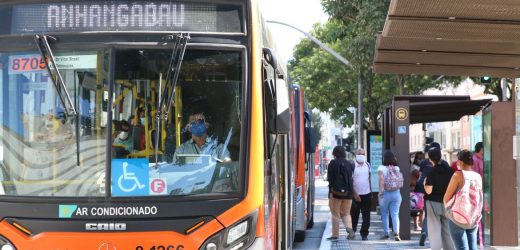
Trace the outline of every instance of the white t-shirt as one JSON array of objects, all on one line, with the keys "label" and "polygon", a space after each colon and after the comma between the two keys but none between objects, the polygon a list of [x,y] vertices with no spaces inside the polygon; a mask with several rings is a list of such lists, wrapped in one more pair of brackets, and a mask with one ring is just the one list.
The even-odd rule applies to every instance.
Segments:
[{"label": "white t-shirt", "polygon": [[[383,177],[387,177],[386,176],[388,172],[388,167],[383,165],[380,165],[378,168],[378,172],[382,171],[381,172],[383,173]],[[400,172],[400,168],[397,166],[393,166],[399,170]]]},{"label": "white t-shirt", "polygon": [[353,185],[354,189],[358,195],[365,195],[370,193],[370,183],[369,176],[370,170],[367,163],[366,162],[361,165],[356,162],[355,163],[355,169],[353,175]]}]

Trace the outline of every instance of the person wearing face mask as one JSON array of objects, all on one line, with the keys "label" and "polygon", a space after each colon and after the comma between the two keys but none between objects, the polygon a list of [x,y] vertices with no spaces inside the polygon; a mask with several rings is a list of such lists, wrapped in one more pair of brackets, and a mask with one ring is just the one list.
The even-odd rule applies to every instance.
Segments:
[{"label": "person wearing face mask", "polygon": [[443,201],[444,197],[453,174],[453,171],[447,162],[441,160],[441,150],[435,147],[428,150],[428,155],[432,168],[431,172],[425,177],[424,188],[426,194],[424,198],[426,201],[425,205],[427,212],[427,220],[428,234],[431,249],[436,250],[444,249],[445,250],[451,250],[456,248],[452,239],[449,226],[449,219],[447,218]]},{"label": "person wearing face mask", "polygon": [[178,155],[189,154],[198,154],[211,155],[214,160],[221,162],[226,162],[231,161],[230,154],[227,148],[215,138],[208,136],[207,131],[209,125],[206,121],[204,113],[192,113],[188,119],[188,123],[186,128],[191,134],[191,139],[190,139],[182,144],[176,149],[174,154],[173,161],[176,161]]},{"label": "person wearing face mask", "polygon": [[118,155],[115,157],[119,158],[123,157],[127,155],[133,151],[134,147],[133,142],[129,134],[129,130],[130,126],[128,122],[126,120],[122,120],[121,123],[121,130],[118,134],[114,141],[114,145],[120,147],[123,151],[127,151],[126,152],[116,153]]},{"label": "person wearing face mask", "polygon": [[359,148],[355,150],[356,157],[354,166],[355,164],[353,175],[354,201],[351,208],[350,212],[352,220],[352,228],[356,233],[360,211],[362,215],[362,223],[360,233],[362,240],[368,240],[369,228],[370,224],[371,196],[371,185],[370,181],[371,177],[371,165],[367,162],[364,149]]}]

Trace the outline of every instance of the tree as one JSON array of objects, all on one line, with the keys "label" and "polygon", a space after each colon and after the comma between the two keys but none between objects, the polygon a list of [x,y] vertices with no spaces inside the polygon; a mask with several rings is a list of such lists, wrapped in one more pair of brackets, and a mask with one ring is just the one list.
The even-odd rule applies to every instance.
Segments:
[{"label": "tree", "polygon": [[313,136],[312,140],[316,145],[321,141],[322,135],[321,130],[323,123],[319,112],[312,111],[312,124]]},{"label": "tree", "polygon": [[347,111],[348,107],[357,106],[358,84],[360,78],[364,82],[363,105],[365,127],[372,129],[379,129],[379,118],[385,107],[389,105],[394,95],[403,94],[420,94],[423,90],[441,85],[445,81],[435,81],[436,77],[411,75],[386,75],[374,74],[372,67],[375,48],[375,40],[377,32],[382,30],[390,0],[321,0],[325,10],[331,17],[328,22],[323,25],[315,25],[311,33],[320,40],[349,60],[353,67],[347,67],[306,39],[301,41],[295,48],[293,60],[289,62],[289,71],[293,79],[304,88],[310,104],[322,111],[331,113],[331,118],[341,121],[344,125],[352,124],[354,115]]}]

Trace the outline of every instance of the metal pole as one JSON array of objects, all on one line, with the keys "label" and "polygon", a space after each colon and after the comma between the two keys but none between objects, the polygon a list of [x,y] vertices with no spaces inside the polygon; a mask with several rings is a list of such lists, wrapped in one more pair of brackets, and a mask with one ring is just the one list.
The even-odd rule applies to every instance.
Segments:
[{"label": "metal pole", "polygon": [[305,35],[307,37],[321,48],[329,53],[344,64],[349,67],[352,68],[352,66],[349,61],[327,46],[320,41],[319,40],[308,33],[300,29],[286,23],[281,22],[277,21],[268,20],[265,22],[270,23],[272,23],[286,26],[298,31]]},{"label": "metal pole", "polygon": [[[298,31],[303,34],[316,44],[321,48],[326,51],[348,67],[352,69],[350,62],[336,52],[308,33],[300,29],[286,23],[281,22],[277,21],[267,20],[266,23],[272,23],[281,25],[286,26]],[[359,82],[358,89],[358,124],[359,122],[358,129],[358,136],[357,134],[358,139],[357,143],[358,147],[363,147],[364,143],[363,142],[363,118],[362,120],[363,115],[362,110],[363,110],[363,106],[362,102],[364,79],[360,72]]]},{"label": "metal pole", "polygon": [[[354,127],[354,131],[356,134],[357,122],[356,124],[357,113],[356,115],[357,110],[354,109],[353,116],[354,114],[354,121],[353,125]],[[358,144],[357,135],[354,136],[354,141],[355,149],[359,148]]]},{"label": "metal pole", "polygon": [[360,148],[364,148],[363,133],[363,94],[364,78],[361,72],[360,72],[359,76],[358,87],[358,111],[357,109],[358,115],[358,147]]}]

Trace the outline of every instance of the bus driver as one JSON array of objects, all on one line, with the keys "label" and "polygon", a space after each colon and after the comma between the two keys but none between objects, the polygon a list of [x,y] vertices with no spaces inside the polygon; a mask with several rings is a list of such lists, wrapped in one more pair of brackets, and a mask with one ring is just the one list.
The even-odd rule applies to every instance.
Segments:
[{"label": "bus driver", "polygon": [[230,154],[227,148],[224,144],[218,142],[217,138],[209,137],[207,134],[207,130],[210,124],[207,122],[203,113],[194,113],[189,116],[188,123],[186,128],[191,134],[192,138],[180,145],[176,150],[173,158],[174,162],[177,161],[177,156],[184,155],[211,155],[213,160],[221,162],[227,162],[231,161]]}]

